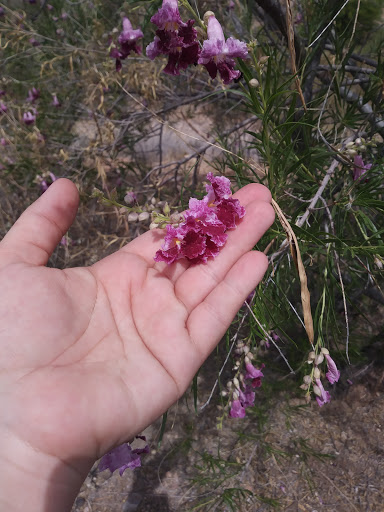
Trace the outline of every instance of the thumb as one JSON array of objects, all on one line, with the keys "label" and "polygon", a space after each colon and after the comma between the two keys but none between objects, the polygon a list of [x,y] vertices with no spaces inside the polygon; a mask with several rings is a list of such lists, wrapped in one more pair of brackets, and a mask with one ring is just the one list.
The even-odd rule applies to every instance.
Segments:
[{"label": "thumb", "polygon": [[76,187],[69,179],[59,179],[52,184],[44,194],[29,207],[19,218],[0,244],[1,262],[22,262],[34,265],[45,265],[59,242],[73,222],[76,215],[79,201],[79,195]]}]

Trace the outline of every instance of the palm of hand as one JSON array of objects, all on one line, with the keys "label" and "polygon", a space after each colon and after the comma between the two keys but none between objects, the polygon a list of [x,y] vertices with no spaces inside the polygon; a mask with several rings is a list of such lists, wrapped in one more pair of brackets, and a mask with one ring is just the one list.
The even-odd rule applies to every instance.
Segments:
[{"label": "palm of hand", "polygon": [[[123,249],[89,268],[60,270],[41,266],[73,219],[77,200],[71,183],[61,180],[31,207],[44,225],[35,227],[25,241],[28,211],[6,238],[0,252],[0,281],[5,299],[0,300],[0,325],[7,326],[1,335],[0,377],[4,383],[8,426],[21,438],[40,451],[61,458],[76,456],[96,458],[116,444],[123,442],[137,433],[167,409],[184,392],[196,371],[223,335],[247,295],[262,277],[266,267],[266,259],[261,253],[249,252],[273,219],[269,193],[263,186],[251,185],[239,191],[237,196],[247,209],[247,215],[237,230],[231,232],[226,246],[217,258],[206,265],[190,266],[184,260],[170,267],[153,262],[153,256],[160,245],[161,235],[149,232],[130,243]],[[45,235],[37,235],[38,227],[40,233],[45,226]]]}]

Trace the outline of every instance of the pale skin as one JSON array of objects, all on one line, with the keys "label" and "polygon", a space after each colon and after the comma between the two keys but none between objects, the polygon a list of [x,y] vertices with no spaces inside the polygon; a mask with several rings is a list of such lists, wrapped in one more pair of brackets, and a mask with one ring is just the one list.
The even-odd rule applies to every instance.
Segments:
[{"label": "pale skin", "polygon": [[235,195],[246,208],[246,214],[236,230],[230,231],[227,243],[217,258],[204,265],[190,265],[184,259],[170,266],[152,260],[164,234],[162,230],[150,231],[137,238],[119,251],[90,267],[61,270],[46,267],[49,257],[74,220],[78,204],[78,193],[74,183],[61,178],[26,210],[0,244],[0,510],[11,512],[68,512],[88,472],[95,461],[115,446],[132,438],[162,414],[185,392],[195,373],[223,336],[246,297],[260,281],[267,267],[267,259],[264,254],[251,250],[274,220],[270,192],[260,184],[247,185]]}]

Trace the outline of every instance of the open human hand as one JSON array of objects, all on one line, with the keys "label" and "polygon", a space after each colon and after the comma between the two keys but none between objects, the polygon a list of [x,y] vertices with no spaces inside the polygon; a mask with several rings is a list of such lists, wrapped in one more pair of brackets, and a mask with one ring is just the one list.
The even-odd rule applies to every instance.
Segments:
[{"label": "open human hand", "polygon": [[[260,281],[267,267],[267,256],[252,249],[274,219],[270,193],[263,185],[250,184],[234,194],[246,209],[246,214],[236,230],[230,231],[227,243],[215,260],[206,264],[190,265],[185,259],[171,265],[155,262],[153,258],[161,244],[163,230],[152,230],[137,238],[120,250],[90,267],[59,270],[45,266],[57,244],[73,222],[78,207],[78,193],[74,183],[61,178],[26,210],[0,244],[0,404],[2,412],[0,422],[0,454],[2,458],[0,473],[0,505],[16,510],[67,510],[93,462],[113,447],[133,437],[168,409],[184,392],[198,369],[222,337],[247,296]],[[10,494],[17,494],[17,482],[21,478],[30,490],[11,499]]]}]

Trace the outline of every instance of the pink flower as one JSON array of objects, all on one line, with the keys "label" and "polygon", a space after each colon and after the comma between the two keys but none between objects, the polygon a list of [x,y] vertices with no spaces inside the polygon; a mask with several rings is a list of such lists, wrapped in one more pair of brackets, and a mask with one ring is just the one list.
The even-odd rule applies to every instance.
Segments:
[{"label": "pink flower", "polygon": [[245,414],[245,409],[242,405],[240,401],[241,400],[234,400],[231,405],[231,410],[230,408],[229,416],[233,418],[244,418],[246,413]]},{"label": "pink flower", "polygon": [[240,78],[242,72],[234,70],[235,62],[234,58],[240,58],[245,59],[248,55],[248,50],[245,43],[231,37],[229,37],[226,42],[221,25],[212,14],[208,20],[207,30],[208,40],[204,41],[202,50],[199,58],[198,63],[204,65],[212,79],[215,79],[218,71],[225,85],[234,80]]},{"label": "pink flower", "polygon": [[[144,453],[149,453],[149,446],[147,445],[141,449],[132,449],[128,442],[118,446],[103,456],[98,466],[98,470],[101,471],[108,469],[113,473],[118,468],[121,477],[126,469],[134,469],[141,466],[141,460],[140,455]],[[144,440],[146,437],[136,436]]]},{"label": "pink flower", "polygon": [[364,164],[364,162],[361,156],[359,155],[355,155],[354,159],[354,163],[353,180],[355,181],[361,179],[361,178],[367,171],[371,169],[372,165],[373,164]]},{"label": "pink flower", "polygon": [[26,125],[31,125],[35,123],[36,119],[36,115],[29,111],[23,114],[23,120]]},{"label": "pink flower", "polygon": [[336,365],[332,358],[331,358],[329,354],[326,354],[325,357],[327,361],[328,371],[326,374],[326,377],[331,384],[333,384],[339,380],[340,376],[340,371],[338,370]]},{"label": "pink flower", "polygon": [[60,101],[58,99],[56,94],[53,95],[52,106],[53,106],[57,108],[59,108],[61,105]]},{"label": "pink flower", "polygon": [[137,45],[137,41],[143,37],[143,33],[141,29],[133,29],[130,21],[127,17],[123,17],[123,30],[119,36],[118,41],[120,49],[114,48],[111,50],[110,55],[111,57],[116,59],[116,71],[120,71],[122,67],[121,60],[125,59],[129,56],[132,51],[138,54],[142,53],[141,52],[141,48]]},{"label": "pink flower", "polygon": [[32,89],[28,91],[27,101],[34,103],[40,96],[40,91],[34,87]]},{"label": "pink flower", "polygon": [[136,193],[132,191],[128,191],[124,198],[124,201],[129,205],[131,205],[137,201],[137,197]]},{"label": "pink flower", "polygon": [[2,113],[6,113],[8,109],[8,107],[2,102],[0,102],[0,114]]},{"label": "pink flower", "polygon": [[186,69],[189,65],[198,63],[199,47],[197,40],[197,33],[193,26],[194,20],[190,19],[185,24],[181,19],[177,0],[163,0],[162,6],[156,14],[151,18],[151,22],[155,24],[158,28],[154,41],[147,46],[146,51],[147,56],[152,60],[161,55],[168,55],[168,62],[163,71],[168,74],[175,75],[179,75],[181,69]]},{"label": "pink flower", "polygon": [[314,387],[314,391],[317,396],[316,397],[317,402],[320,408],[321,407],[326,403],[330,403],[331,397],[329,392],[324,390],[324,388],[320,379],[316,379],[316,383],[317,387],[318,388]]},{"label": "pink flower", "polygon": [[254,389],[255,388],[261,387],[262,383],[261,379],[265,376],[264,375],[261,370],[265,365],[263,364],[261,365],[261,369],[258,369],[254,367],[251,363],[247,363],[245,366],[246,370],[245,378],[248,379],[252,379],[251,385]]}]

